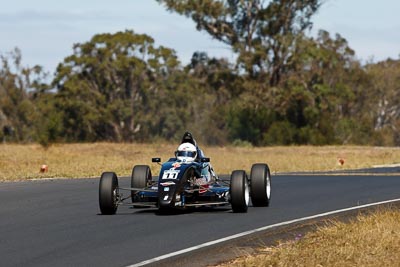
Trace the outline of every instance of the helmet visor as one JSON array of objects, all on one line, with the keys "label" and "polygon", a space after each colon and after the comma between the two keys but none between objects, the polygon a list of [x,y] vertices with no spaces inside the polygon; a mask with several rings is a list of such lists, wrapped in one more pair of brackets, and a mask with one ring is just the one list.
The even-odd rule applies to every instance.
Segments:
[{"label": "helmet visor", "polygon": [[176,157],[186,157],[195,158],[196,156],[196,152],[192,151],[177,151],[176,153]]}]

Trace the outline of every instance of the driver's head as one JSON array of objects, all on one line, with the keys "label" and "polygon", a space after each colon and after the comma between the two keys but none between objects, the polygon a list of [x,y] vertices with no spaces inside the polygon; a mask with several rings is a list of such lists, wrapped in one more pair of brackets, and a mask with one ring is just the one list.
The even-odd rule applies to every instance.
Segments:
[{"label": "driver's head", "polygon": [[196,147],[193,144],[189,143],[182,143],[178,148],[176,152],[175,151],[175,155],[177,159],[182,161],[183,162],[192,162],[196,159],[197,153]]},{"label": "driver's head", "polygon": [[183,144],[184,143],[190,143],[195,146],[196,146],[196,142],[191,133],[187,131],[187,132],[184,133],[181,143]]}]

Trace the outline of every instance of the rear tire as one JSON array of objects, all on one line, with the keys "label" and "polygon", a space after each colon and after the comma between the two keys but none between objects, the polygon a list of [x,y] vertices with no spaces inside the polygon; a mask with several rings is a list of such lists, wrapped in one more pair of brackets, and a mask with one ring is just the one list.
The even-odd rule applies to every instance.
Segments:
[{"label": "rear tire", "polygon": [[247,212],[250,197],[249,196],[249,184],[247,176],[245,171],[241,170],[232,171],[231,178],[230,190],[231,204],[233,212],[237,213],[241,212],[242,213]]},{"label": "rear tire", "polygon": [[[152,176],[150,168],[148,165],[137,165],[132,169],[131,182],[131,187],[134,188],[143,188],[147,187],[147,186],[152,179]],[[136,192],[138,191],[133,191],[132,190],[131,195],[132,202],[137,202],[138,200],[136,197]]]},{"label": "rear tire", "polygon": [[117,175],[113,172],[104,172],[101,176],[99,186],[99,203],[101,214],[107,215],[111,215],[116,213],[118,205],[117,206],[118,190],[118,180]]},{"label": "rear tire", "polygon": [[271,177],[269,168],[267,164],[260,163],[252,165],[250,177],[251,189],[250,194],[253,206],[256,207],[264,207],[269,206],[271,197]]}]

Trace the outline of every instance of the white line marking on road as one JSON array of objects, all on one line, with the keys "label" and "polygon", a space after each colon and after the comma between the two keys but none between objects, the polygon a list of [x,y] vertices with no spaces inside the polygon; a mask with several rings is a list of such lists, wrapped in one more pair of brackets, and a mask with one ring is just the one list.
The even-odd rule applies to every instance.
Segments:
[{"label": "white line marking on road", "polygon": [[397,163],[393,164],[388,164],[378,165],[374,165],[371,167],[376,168],[380,168],[389,167],[387,168],[394,167],[400,167],[400,163]]},{"label": "white line marking on road", "polygon": [[392,202],[400,201],[400,198],[390,200],[373,203],[342,209],[332,211],[315,215],[310,216],[296,219],[275,224],[266,226],[259,228],[247,231],[205,243],[167,254],[137,263],[132,265],[126,266],[127,267],[136,267],[143,266],[149,264],[179,255],[203,248],[234,239],[270,229],[277,227],[289,225],[291,224],[318,218],[339,213],[347,211],[355,210],[378,205],[385,204]]}]

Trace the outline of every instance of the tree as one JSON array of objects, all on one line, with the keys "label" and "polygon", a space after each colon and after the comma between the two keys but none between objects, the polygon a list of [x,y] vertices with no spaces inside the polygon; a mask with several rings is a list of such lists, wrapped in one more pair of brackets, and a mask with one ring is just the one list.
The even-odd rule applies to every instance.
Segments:
[{"label": "tree", "polygon": [[[279,123],[274,126],[274,134],[282,132],[276,128],[291,125],[290,133],[294,133],[293,129],[307,126],[308,121],[302,119],[305,103],[293,102],[290,98],[300,90],[302,94],[306,93],[303,87],[292,88],[287,82],[297,69],[301,59],[301,47],[307,39],[304,34],[306,30],[311,28],[311,17],[318,9],[323,1],[311,0],[304,1],[294,0],[278,0],[268,1],[254,0],[250,1],[232,0],[221,1],[217,0],[205,0],[201,1],[183,0],[178,1],[166,0],[157,0],[170,10],[191,18],[197,24],[197,29],[205,31],[214,38],[231,46],[233,51],[238,54],[236,65],[235,94],[229,107],[224,108],[227,129],[231,141],[238,139],[251,142],[258,145],[271,142],[271,140],[283,140],[278,138],[267,138],[263,141],[265,135],[276,119]],[[289,142],[300,139],[292,136],[283,142]],[[293,104],[299,107],[288,108]]]},{"label": "tree", "polygon": [[192,115],[187,127],[195,130],[193,131],[200,141],[214,145],[222,145],[228,142],[227,123],[226,119],[229,105],[241,93],[243,80],[235,71],[232,65],[225,59],[211,58],[204,52],[197,51],[193,55],[191,63],[186,66],[185,70],[191,82],[195,97],[191,103]]},{"label": "tree", "polygon": [[368,114],[371,119],[371,126],[378,135],[375,141],[375,145],[383,145],[400,146],[400,136],[399,132],[400,126],[400,73],[400,60],[387,59],[387,60],[373,64],[371,63],[366,66],[366,71],[370,78],[371,83],[367,90],[365,90],[364,94],[366,98],[364,109],[364,113]]},{"label": "tree", "polygon": [[297,51],[298,56],[294,61],[292,72],[283,82],[283,86],[287,89],[280,98],[285,100],[279,109],[285,112],[285,118],[296,127],[299,131],[295,139],[298,143],[324,144],[339,143],[345,143],[351,141],[354,136],[354,128],[346,131],[340,125],[359,114],[363,101],[360,92],[367,81],[366,76],[359,62],[355,59],[354,52],[348,45],[347,41],[338,34],[333,38],[325,31],[321,30],[316,39],[310,38],[302,38],[298,44]]},{"label": "tree", "polygon": [[53,83],[57,88],[56,106],[63,114],[63,124],[66,140],[80,140],[93,141],[98,140],[129,141],[146,139],[152,130],[152,115],[156,114],[158,108],[155,99],[163,94],[164,87],[162,81],[179,68],[179,62],[173,50],[161,46],[155,48],[153,38],[143,34],[135,34],[132,30],[113,34],[97,34],[89,42],[74,45],[74,54],[68,57],[58,66],[56,76]]},{"label": "tree", "polygon": [[37,65],[31,68],[22,66],[22,57],[21,52],[17,47],[13,51],[5,55],[0,54],[1,65],[0,69],[0,136],[4,140],[9,140],[17,142],[28,141],[32,141],[36,139],[35,130],[36,125],[40,122],[40,112],[35,105],[34,100],[37,93],[46,88],[45,80],[47,75],[40,66]]},{"label": "tree", "polygon": [[189,0],[156,0],[160,3],[165,4],[168,10],[173,11],[191,18],[196,24],[198,30],[204,30],[214,38],[231,46],[234,52],[238,53],[238,66],[252,77],[257,78],[261,81],[267,79],[271,87],[279,84],[282,77],[290,67],[291,59],[296,51],[297,38],[307,29],[311,27],[310,19],[320,6],[322,1],[314,0],[275,0],[271,1],[253,0],[246,1],[242,0],[203,0],[199,1]]}]

